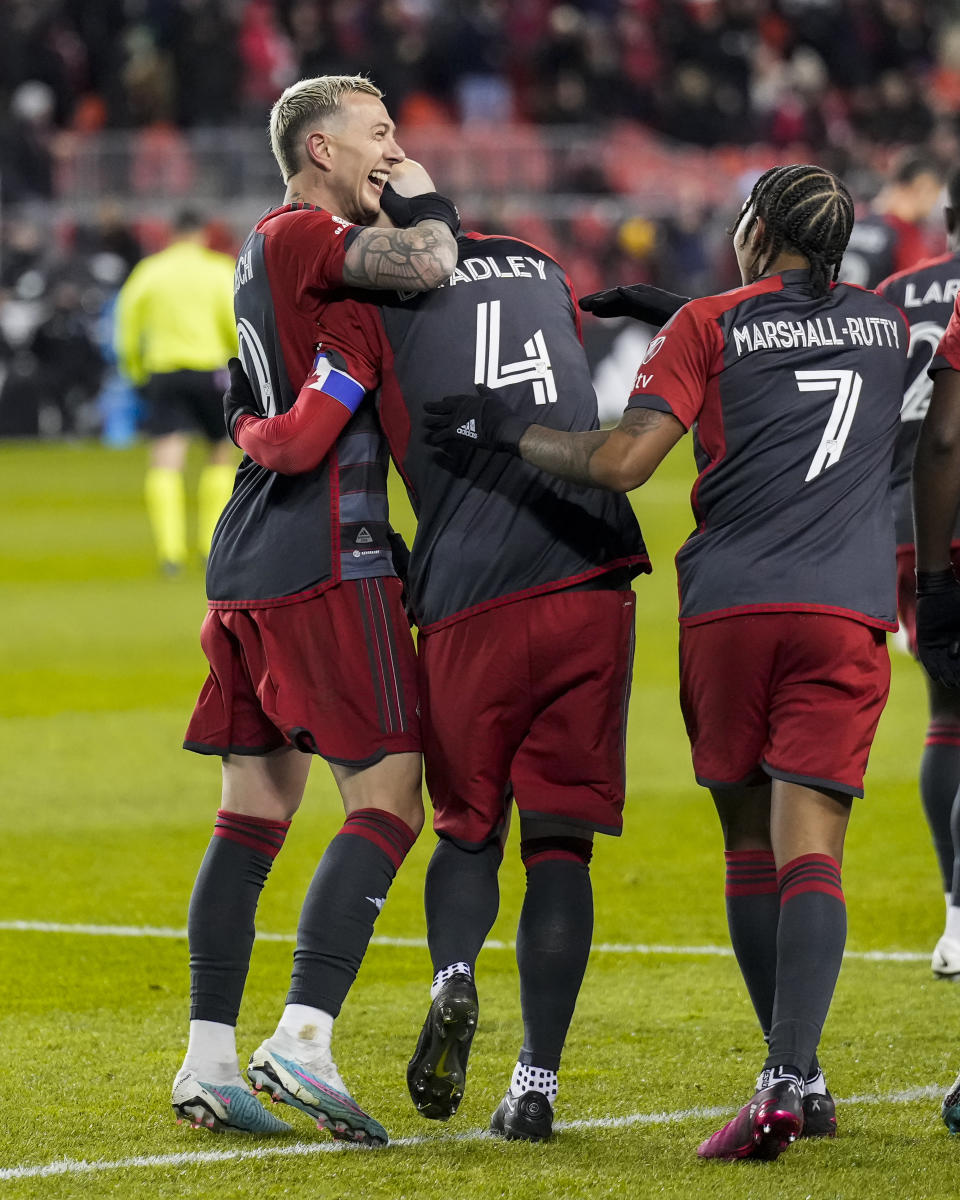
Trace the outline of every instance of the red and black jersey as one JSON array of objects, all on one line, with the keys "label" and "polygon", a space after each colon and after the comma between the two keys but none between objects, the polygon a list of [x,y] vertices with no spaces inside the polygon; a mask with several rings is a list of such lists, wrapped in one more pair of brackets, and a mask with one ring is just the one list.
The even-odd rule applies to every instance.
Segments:
[{"label": "red and black jersey", "polygon": [[[361,403],[365,393],[379,382],[378,368],[353,352],[337,374],[341,399],[352,415],[324,460],[311,470],[295,475],[282,475],[245,456],[237,472],[234,491],[215,529],[207,569],[207,594],[212,607],[263,607],[311,597],[341,580],[395,574],[389,548],[386,483],[389,455],[372,403]],[[359,228],[321,208],[293,203],[267,213],[248,236],[238,256],[235,278],[235,303],[241,358],[266,417],[289,412],[315,364],[319,321],[336,326],[340,298],[346,294],[342,284],[344,255]],[[349,320],[340,340],[349,343]]]},{"label": "red and black jersey", "polygon": [[544,252],[515,238],[466,234],[459,238],[459,262],[451,278],[436,290],[419,293],[353,293],[353,299],[336,307],[337,326],[321,321],[320,344],[345,356],[380,362],[379,416],[419,521],[406,581],[412,610],[421,629],[436,629],[477,611],[570,586],[622,567],[631,576],[650,569],[640,529],[628,501],[622,496],[565,483],[512,456],[479,451],[454,463],[426,442],[422,422],[423,403],[450,394],[469,392],[480,382],[494,389],[519,413],[555,429],[586,430],[598,428],[596,400],[579,334],[578,309],[563,269]]},{"label": "red and black jersey", "polygon": [[682,624],[693,625],[731,614],[754,611],[818,611],[848,616],[881,629],[896,629],[896,567],[890,472],[906,369],[909,332],[902,313],[875,293],[840,284],[821,297],[813,295],[807,270],[786,271],[725,294],[693,301],[682,307],[649,346],[628,405],[670,412],[693,432],[699,474],[691,499],[698,527],[677,554]]},{"label": "red and black jersey", "polygon": [[912,545],[914,540],[910,483],[914,455],[922,421],[929,407],[932,385],[928,370],[951,316],[960,286],[960,254],[946,254],[921,262],[909,270],[893,275],[878,285],[876,291],[902,309],[910,325],[909,362],[901,411],[901,426],[894,455],[893,480],[897,541],[899,545]]},{"label": "red and black jersey", "polygon": [[921,227],[890,214],[873,213],[857,220],[854,225],[842,260],[840,276],[842,281],[866,288],[873,288],[891,275],[911,268],[930,255],[935,248]]},{"label": "red and black jersey", "polygon": [[943,336],[928,369],[928,374],[933,378],[939,370],[948,369],[960,372],[960,293],[956,299]]}]

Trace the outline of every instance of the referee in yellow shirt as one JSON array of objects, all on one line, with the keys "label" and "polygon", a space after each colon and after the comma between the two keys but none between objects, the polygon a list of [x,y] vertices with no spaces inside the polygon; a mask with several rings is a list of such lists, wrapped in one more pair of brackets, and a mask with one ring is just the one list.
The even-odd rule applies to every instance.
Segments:
[{"label": "referee in yellow shirt", "polygon": [[116,346],[119,368],[140,390],[147,406],[145,429],[150,439],[150,460],[145,482],[145,500],[161,566],[168,575],[180,572],[188,556],[184,470],[190,434],[200,431],[209,443],[209,456],[198,483],[197,543],[202,557],[207,555],[214,526],[233,488],[236,453],[225,432],[222,404],[224,379],[221,374],[229,357],[237,354],[238,344],[233,305],[234,259],[204,246],[204,222],[196,213],[184,211],[176,217],[173,242],[165,249],[138,262],[119,293],[116,311]]}]

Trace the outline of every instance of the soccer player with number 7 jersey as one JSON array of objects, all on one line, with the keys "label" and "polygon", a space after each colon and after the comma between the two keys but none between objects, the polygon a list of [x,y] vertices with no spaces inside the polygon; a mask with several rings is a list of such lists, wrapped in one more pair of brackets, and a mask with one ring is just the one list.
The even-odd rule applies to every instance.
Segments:
[{"label": "soccer player with number 7 jersey", "polygon": [[692,428],[699,475],[691,495],[697,527],[676,556],[680,589],[680,694],[698,781],[712,792],[725,838],[727,916],[734,950],[769,1048],[753,1097],[729,1123],[698,1147],[701,1158],[774,1158],[800,1134],[831,1135],[836,1113],[817,1061],[817,1048],[841,964],[846,932],[841,863],[845,830],[890,683],[884,632],[896,629],[895,545],[890,473],[904,383],[909,333],[903,314],[876,294],[833,282],[853,224],[853,203],[843,183],[819,166],[795,165],[770,169],[758,180],[732,231],[744,287],[684,304],[651,342],[621,423],[613,431],[573,434],[517,422],[491,393],[449,397],[430,408],[434,440],[448,447],[470,422],[475,444],[506,451],[570,481],[627,491],[645,482],[672,446]]}]

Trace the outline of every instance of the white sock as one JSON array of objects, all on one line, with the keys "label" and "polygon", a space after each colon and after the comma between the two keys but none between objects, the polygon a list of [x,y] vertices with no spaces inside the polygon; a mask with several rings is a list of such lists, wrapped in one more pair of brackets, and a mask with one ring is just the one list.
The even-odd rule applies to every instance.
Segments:
[{"label": "white sock", "polygon": [[430,994],[431,1001],[435,999],[440,990],[445,983],[456,974],[462,974],[472,979],[472,972],[470,966],[464,962],[458,962],[443,968],[435,975]]},{"label": "white sock", "polygon": [[287,1004],[282,1015],[274,1036],[289,1047],[289,1052],[300,1060],[308,1061],[331,1057],[331,1040],[334,1017],[322,1010],[301,1004]]},{"label": "white sock", "polygon": [[818,1095],[827,1095],[827,1089],[824,1075],[821,1068],[815,1076],[809,1079],[804,1080],[803,1087],[803,1095],[813,1094]]},{"label": "white sock", "polygon": [[188,1046],[183,1065],[201,1075],[205,1081],[215,1083],[235,1082],[240,1073],[236,1047],[235,1027],[224,1023],[201,1020],[190,1020]]},{"label": "white sock", "polygon": [[948,905],[946,918],[945,935],[960,943],[960,907]]},{"label": "white sock", "polygon": [[523,1064],[518,1062],[515,1067],[509,1090],[513,1096],[518,1097],[529,1091],[536,1091],[546,1096],[552,1108],[555,1107],[558,1091],[558,1076],[556,1071]]}]

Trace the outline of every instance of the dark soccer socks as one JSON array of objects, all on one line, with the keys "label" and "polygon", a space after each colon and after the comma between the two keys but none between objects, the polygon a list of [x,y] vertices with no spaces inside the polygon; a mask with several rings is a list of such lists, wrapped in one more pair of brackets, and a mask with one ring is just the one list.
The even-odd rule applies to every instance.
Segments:
[{"label": "dark soccer socks", "polygon": [[776,986],[777,937],[780,915],[779,893],[774,855],[770,850],[725,851],[726,875],[725,896],[728,925],[732,947],[765,1038],[769,1034]]},{"label": "dark soccer socks", "polygon": [[439,839],[427,869],[424,892],[428,944],[435,974],[462,962],[473,973],[477,956],[496,918],[499,907],[499,888],[498,873],[502,858],[502,848],[496,840],[475,851],[463,849],[445,838]]},{"label": "dark soccer socks", "polygon": [[805,1072],[813,1060],[841,967],[846,935],[846,912],[839,865],[830,855],[809,853],[792,860],[778,874],[781,910],[777,942],[777,979],[766,1069],[795,1063]]},{"label": "dark soccer socks", "polygon": [[524,1046],[519,1057],[519,1065],[536,1066],[556,1073],[588,960],[593,932],[593,895],[588,863],[593,847],[586,839],[557,837],[521,840],[521,854],[527,873],[526,890],[518,928],[516,953],[520,977],[521,1005],[524,1027]]},{"label": "dark soccer socks", "polygon": [[255,915],[260,894],[275,858],[281,848],[290,822],[256,818],[222,810],[218,812],[214,832],[198,873],[191,896],[188,917],[191,982],[191,1019],[235,1026],[255,937]]},{"label": "dark soccer socks", "polygon": [[359,969],[393,878],[417,835],[400,818],[384,810],[369,808],[352,812],[325,851],[309,887],[300,918],[288,1004],[300,1004],[316,1008],[336,1017]]}]

